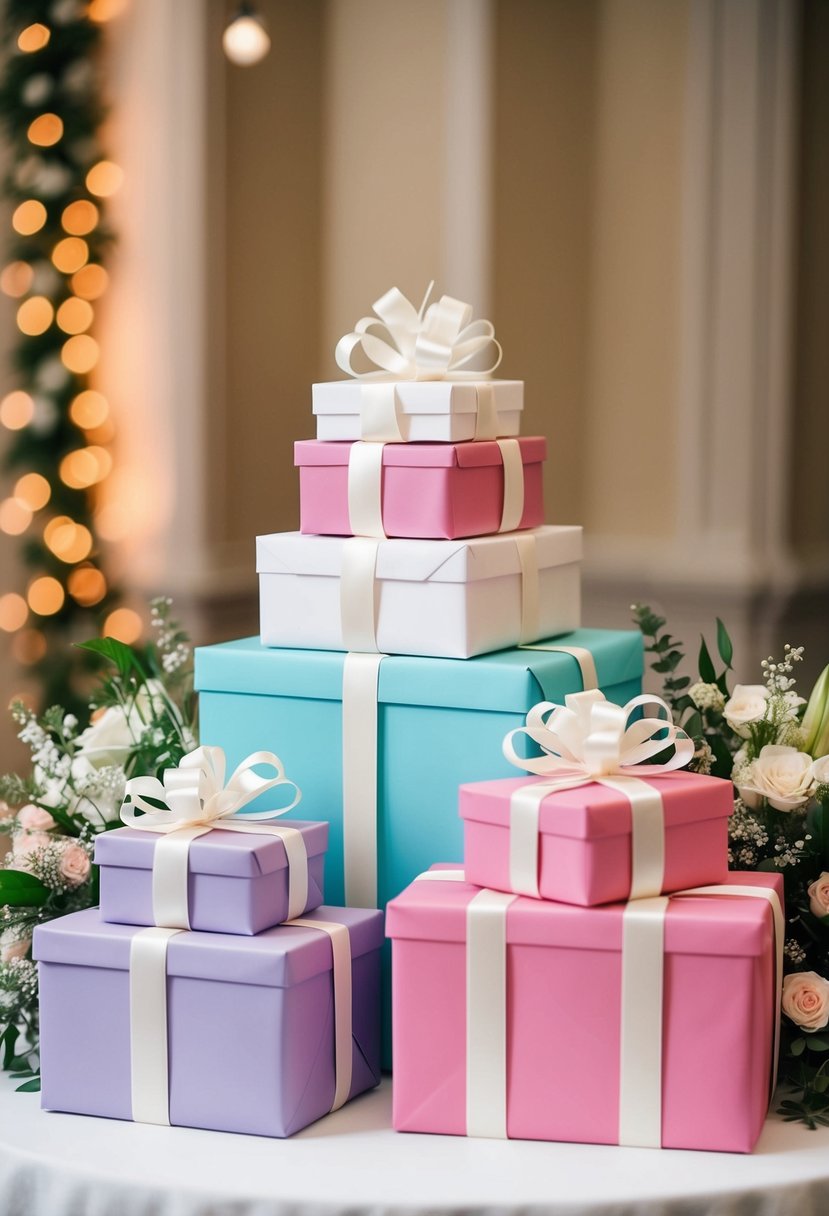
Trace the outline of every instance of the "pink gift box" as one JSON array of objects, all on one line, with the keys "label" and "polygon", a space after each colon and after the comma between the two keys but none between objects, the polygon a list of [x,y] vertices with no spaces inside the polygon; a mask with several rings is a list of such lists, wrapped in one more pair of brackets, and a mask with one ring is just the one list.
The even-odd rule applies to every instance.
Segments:
[{"label": "pink gift box", "polygon": [[[548,795],[540,806],[538,892],[545,899],[586,906],[628,899],[631,885],[631,807],[624,795],[597,782]],[[727,820],[733,808],[733,788],[729,781],[692,773],[674,772],[647,779],[647,783],[661,793],[664,808],[665,840],[664,893],[724,881],[727,873]],[[510,798],[515,790],[539,782],[538,778],[514,778],[468,784],[460,787],[460,814],[464,821],[466,877],[475,885],[502,891],[513,891],[510,879]]]},{"label": "pink gift box", "polygon": [[[509,1138],[612,1144],[619,1142],[622,904],[585,908],[517,897],[506,911],[506,1128]],[[773,914],[765,898],[677,895],[668,905],[665,928],[661,1122],[663,1147],[750,1153],[757,1141],[768,1107],[775,1006]],[[418,880],[388,905],[386,926],[393,943],[393,1126],[399,1131],[466,1135],[466,932],[467,906],[480,890],[468,883]],[[757,873],[730,873],[729,883],[774,889],[782,900],[782,876]]]},{"label": "pink gift box", "polygon": [[[505,478],[501,450],[494,441],[441,444],[413,443],[384,445],[382,475],[382,517],[386,536],[421,539],[460,538],[495,533],[500,528]],[[295,444],[295,463],[300,469],[301,532],[320,535],[351,535],[348,501],[348,466],[351,444],[306,440]],[[543,524],[542,464],[546,457],[546,438],[525,437],[518,439],[524,470],[524,509],[519,528],[532,528]]]}]

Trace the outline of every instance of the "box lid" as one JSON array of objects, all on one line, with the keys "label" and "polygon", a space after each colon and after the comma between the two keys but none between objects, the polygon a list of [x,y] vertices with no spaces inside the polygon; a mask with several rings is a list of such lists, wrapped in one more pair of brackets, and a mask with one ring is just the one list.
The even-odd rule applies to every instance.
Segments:
[{"label": "box lid", "polygon": [[[423,380],[388,380],[396,386],[398,407],[405,414],[459,414],[476,412],[478,403],[478,385],[493,388],[496,410],[523,410],[523,381],[490,379],[483,378],[479,381]],[[351,379],[312,384],[312,408],[314,414],[359,414],[363,381]],[[379,378],[367,383],[379,383]]]},{"label": "box lid", "polygon": [[[506,533],[461,540],[392,539],[378,542],[376,573],[379,580],[454,582],[470,582],[506,575],[517,575],[521,570],[519,551],[513,534]],[[285,532],[257,537],[257,572],[337,577],[341,576],[344,547],[351,537],[309,535],[299,532]],[[544,569],[580,561],[582,554],[582,529],[577,526],[544,526],[520,532],[521,537],[535,536],[538,567]]]},{"label": "box lid", "polygon": [[[276,872],[288,866],[284,842],[274,835],[215,830],[191,842],[188,855],[190,873],[252,878]],[[95,838],[95,860],[96,864],[135,869],[152,869],[155,846],[161,837],[155,833],[125,827],[100,834]],[[328,822],[301,821],[292,819],[284,824],[302,832],[307,853],[310,858],[326,851],[328,840]]]},{"label": "box lid", "polygon": [[[387,443],[384,447],[382,463],[384,467],[476,467],[503,464],[502,453],[495,441],[470,441],[456,443],[420,442],[400,444]],[[352,441],[326,442],[312,439],[297,441],[294,446],[294,464],[299,467],[316,466],[347,466]],[[543,462],[547,455],[547,442],[544,436],[526,436],[517,439],[524,464]]]},{"label": "box lid", "polygon": [[[735,956],[757,956],[767,949],[772,926],[771,909],[766,900],[709,896],[677,896],[670,898],[665,927],[665,953]],[[624,902],[587,908],[518,896],[510,906],[507,918],[507,944],[533,945],[620,952]],[[480,889],[464,882],[417,880],[387,906],[386,932],[390,938],[440,942],[460,942],[466,939],[466,907]],[[776,889],[782,901],[782,876],[778,874],[730,872],[726,882]],[[458,867],[436,866],[431,869],[452,869]]]},{"label": "box lid", "polygon": [[[629,801],[617,791],[596,782],[549,795],[540,805],[539,828],[543,834],[578,839],[593,839],[630,834],[632,814]],[[662,795],[666,828],[716,818],[727,818],[733,810],[733,788],[730,781],[694,773],[676,771],[645,779]],[[511,796],[515,790],[539,782],[539,778],[519,777],[465,784],[460,787],[460,814],[462,819],[507,827],[509,822]]]},{"label": "box lid", "polygon": [[[378,699],[385,703],[522,713],[541,700],[559,701],[581,683],[576,662],[570,655],[525,648],[513,648],[465,660],[389,655],[380,666]],[[201,691],[341,701],[345,656],[342,652],[267,648],[255,637],[197,648],[195,655],[195,686]],[[601,688],[612,698],[613,687],[640,680],[643,672],[643,644],[640,632],[582,629],[551,639],[548,643],[586,648],[593,655]]]},{"label": "box lid", "polygon": [[[168,975],[286,988],[331,968],[331,949],[328,936],[320,930],[283,924],[251,936],[189,931],[176,934],[170,941],[168,951]],[[139,927],[102,922],[98,908],[76,912],[36,927],[32,951],[38,961],[121,970],[128,970],[132,936],[142,931]],[[309,918],[347,925],[350,933],[353,958],[380,948],[383,940],[383,913],[377,910],[336,908],[321,906],[309,914]]]}]

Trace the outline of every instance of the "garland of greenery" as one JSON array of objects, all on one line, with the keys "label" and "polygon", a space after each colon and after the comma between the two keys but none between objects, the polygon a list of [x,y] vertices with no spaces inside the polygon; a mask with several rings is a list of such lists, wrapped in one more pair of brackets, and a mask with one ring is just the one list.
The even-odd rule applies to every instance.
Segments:
[{"label": "garland of greenery", "polygon": [[[13,353],[17,391],[29,395],[0,405],[0,417],[11,429],[4,459],[14,487],[4,505],[12,512],[12,526],[3,530],[20,533],[29,612],[20,629],[28,631],[28,663],[42,684],[44,705],[60,702],[70,709],[82,704],[91,656],[68,644],[95,632],[101,613],[111,609],[115,596],[102,569],[93,513],[96,487],[109,470],[106,446],[111,430],[104,399],[86,392],[98,350],[87,332],[94,319],[94,303],[107,282],[101,263],[111,237],[104,218],[104,199],[118,170],[104,160],[98,134],[103,118],[98,63],[102,32],[81,0],[4,0],[5,65],[0,86],[0,119],[10,145],[11,163],[3,188],[14,209],[10,256],[0,284],[18,303],[18,339]],[[30,499],[19,491],[21,476],[34,473],[44,478],[49,488],[29,477]],[[58,583],[40,583],[33,594],[32,583],[45,577]]]}]

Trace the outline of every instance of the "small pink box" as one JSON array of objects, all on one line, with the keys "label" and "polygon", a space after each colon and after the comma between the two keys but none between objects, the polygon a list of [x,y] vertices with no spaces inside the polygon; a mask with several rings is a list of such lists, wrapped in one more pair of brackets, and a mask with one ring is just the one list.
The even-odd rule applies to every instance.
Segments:
[{"label": "small pink box", "polygon": [[[585,906],[627,900],[631,885],[631,806],[622,794],[597,782],[549,795],[541,804],[539,818],[538,882],[540,898]],[[692,773],[674,772],[646,779],[662,795],[665,827],[665,859],[663,893],[724,881],[727,873],[727,820],[733,808],[733,787],[729,781]],[[508,892],[513,890],[510,880],[510,798],[515,790],[539,782],[538,778],[509,778],[460,786],[460,814],[464,821],[466,877],[475,885]]]},{"label": "small pink box", "polygon": [[[619,1142],[621,1010],[621,960],[623,904],[584,908],[517,897],[506,911],[506,1130],[510,1138],[606,1144]],[[663,1020],[661,1140],[664,1147],[749,1153],[757,1142],[768,1108],[775,1010],[773,912],[766,898],[694,896],[672,898],[666,913]],[[419,880],[388,905],[386,927],[392,943],[394,1084],[393,1125],[397,1131],[466,1135],[466,932],[467,906],[480,889],[464,882]],[[754,872],[728,874],[729,883],[773,889],[782,900],[782,876]]]},{"label": "small pink box", "polygon": [[[504,478],[502,452],[495,441],[454,443],[409,443],[384,445],[382,475],[382,518],[386,536],[420,539],[454,539],[498,532],[503,508]],[[351,443],[307,440],[295,443],[295,463],[300,469],[301,532],[319,535],[351,535],[348,502],[348,466]],[[542,437],[518,438],[524,469],[524,509],[519,528],[532,528],[543,524],[542,464],[546,457],[546,439]]]}]

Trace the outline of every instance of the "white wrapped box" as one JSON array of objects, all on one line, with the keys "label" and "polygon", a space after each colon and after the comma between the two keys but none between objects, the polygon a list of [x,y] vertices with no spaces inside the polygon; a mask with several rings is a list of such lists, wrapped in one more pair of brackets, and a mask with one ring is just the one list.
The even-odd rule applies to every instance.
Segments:
[{"label": "white wrapped box", "polygon": [[574,526],[550,526],[463,541],[349,538],[280,533],[257,539],[257,568],[260,578],[261,638],[265,646],[359,651],[455,658],[466,658],[570,631],[580,626],[580,568],[583,530]]},{"label": "white wrapped box", "polygon": [[395,395],[394,410],[400,433],[395,441],[414,442],[459,442],[478,439],[518,436],[523,406],[523,381],[509,380],[456,381],[448,380],[408,380],[391,382],[364,380],[345,380],[315,384],[312,388],[313,411],[317,419],[317,439],[327,441],[371,439],[395,440],[388,433],[379,434],[366,427],[371,406],[367,396],[384,390]]}]

